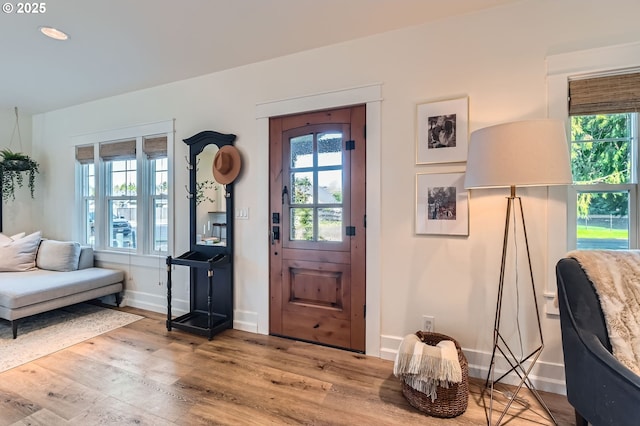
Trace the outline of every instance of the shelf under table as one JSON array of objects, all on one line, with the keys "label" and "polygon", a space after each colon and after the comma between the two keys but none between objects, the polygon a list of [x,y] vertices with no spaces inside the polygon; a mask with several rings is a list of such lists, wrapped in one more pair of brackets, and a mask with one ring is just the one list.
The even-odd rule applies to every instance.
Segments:
[{"label": "shelf under table", "polygon": [[216,334],[227,328],[231,328],[229,322],[230,322],[226,315],[215,313],[211,313],[212,321],[212,325],[210,329],[209,326],[208,313],[204,311],[193,311],[167,322],[167,328],[169,329],[174,328],[190,332],[208,337],[209,341]]}]

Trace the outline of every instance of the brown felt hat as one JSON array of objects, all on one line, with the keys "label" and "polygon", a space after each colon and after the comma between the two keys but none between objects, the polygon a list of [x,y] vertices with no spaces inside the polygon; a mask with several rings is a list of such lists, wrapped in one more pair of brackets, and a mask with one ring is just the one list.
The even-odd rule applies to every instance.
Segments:
[{"label": "brown felt hat", "polygon": [[214,158],[212,168],[214,177],[217,183],[222,184],[231,184],[237,177],[241,168],[241,159],[239,151],[234,146],[226,145],[219,149]]}]

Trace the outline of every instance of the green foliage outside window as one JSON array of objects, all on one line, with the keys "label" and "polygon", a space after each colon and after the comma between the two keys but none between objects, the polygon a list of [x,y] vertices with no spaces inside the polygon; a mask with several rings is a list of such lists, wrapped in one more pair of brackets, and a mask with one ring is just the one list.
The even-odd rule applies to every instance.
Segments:
[{"label": "green foliage outside window", "polygon": [[[308,241],[313,240],[313,210],[309,208],[295,209],[297,213],[294,220],[294,228],[296,232],[296,239]],[[312,186],[311,181],[306,177],[301,178],[295,178],[294,183],[293,197],[292,202],[296,204],[305,204],[309,203],[312,193]]]},{"label": "green foliage outside window", "polygon": [[[572,170],[574,183],[579,185],[600,184],[623,184],[631,182],[631,113],[602,115],[574,116],[571,120],[571,154]],[[628,212],[627,198],[618,193],[597,193],[581,192],[578,197],[578,218],[586,218],[592,215],[608,215],[613,213],[617,216],[626,216]]]}]

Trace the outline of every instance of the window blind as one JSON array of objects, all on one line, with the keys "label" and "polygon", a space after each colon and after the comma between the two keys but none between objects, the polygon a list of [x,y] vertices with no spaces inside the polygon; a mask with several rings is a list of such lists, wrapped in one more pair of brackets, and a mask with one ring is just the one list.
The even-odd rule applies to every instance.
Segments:
[{"label": "window blind", "polygon": [[94,148],[93,144],[88,146],[76,146],[76,160],[81,164],[89,164],[94,162]]},{"label": "window blind", "polygon": [[121,160],[134,160],[136,157],[136,140],[126,140],[126,141],[103,143],[100,144],[99,152],[102,159],[106,161]]},{"label": "window blind", "polygon": [[149,159],[153,159],[165,157],[167,156],[167,136],[159,136],[157,137],[144,138],[143,143],[143,151]]},{"label": "window blind", "polygon": [[611,75],[592,78],[569,80],[569,115],[584,115],[635,112],[640,110],[640,72]]}]

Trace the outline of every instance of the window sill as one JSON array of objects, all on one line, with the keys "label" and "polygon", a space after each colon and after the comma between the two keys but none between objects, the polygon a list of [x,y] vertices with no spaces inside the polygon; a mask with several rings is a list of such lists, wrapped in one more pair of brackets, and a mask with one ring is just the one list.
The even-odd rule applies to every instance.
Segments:
[{"label": "window sill", "polygon": [[159,266],[165,265],[166,256],[158,255],[144,255],[132,253],[104,250],[94,250],[95,260],[99,262],[138,266],[150,268],[156,268]]}]

